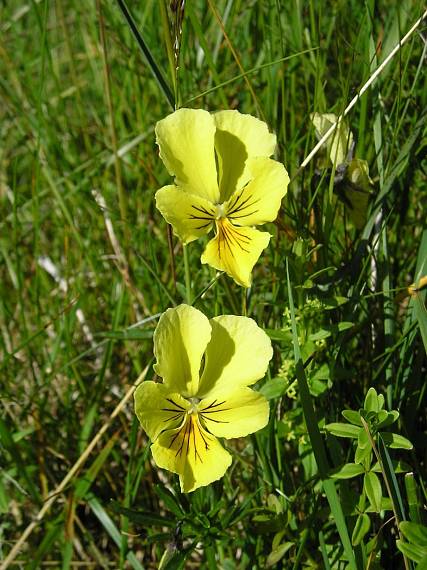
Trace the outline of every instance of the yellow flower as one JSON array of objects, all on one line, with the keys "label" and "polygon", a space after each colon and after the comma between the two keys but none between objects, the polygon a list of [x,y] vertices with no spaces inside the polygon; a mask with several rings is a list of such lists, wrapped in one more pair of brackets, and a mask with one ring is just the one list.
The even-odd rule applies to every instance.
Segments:
[{"label": "yellow flower", "polygon": [[163,378],[163,384],[145,380],[135,391],[135,411],[142,426],[153,442],[151,449],[156,464],[160,467],[179,474],[182,492],[189,492],[206,485],[222,477],[231,463],[231,456],[220,444],[217,437],[230,438],[241,437],[261,429],[268,423],[269,405],[264,396],[248,387],[264,376],[272,355],[271,343],[264,331],[250,318],[238,316],[220,316],[209,320],[203,313],[187,305],[181,305],[165,312],[160,319],[154,335],[154,351],[157,361],[154,367],[157,374]]},{"label": "yellow flower", "polygon": [[[335,184],[335,191],[344,203],[350,218],[357,229],[362,229],[366,221],[366,217],[373,188],[373,183],[369,175],[369,167],[367,161],[353,157],[354,145],[353,135],[346,121],[342,119],[336,130],[326,143],[326,151],[329,159],[336,171],[334,180]],[[311,119],[319,139],[323,137],[332,125],[338,118],[335,114],[331,113],[322,114],[313,112]]]},{"label": "yellow flower", "polygon": [[252,228],[275,219],[289,182],[289,177],[283,165],[269,158],[273,154],[276,144],[276,136],[269,132],[266,124],[254,117],[230,110],[210,114],[206,111],[182,108],[156,123],[156,139],[160,149],[160,156],[171,175],[175,176],[175,184],[162,187],[156,194],[156,205],[168,223],[172,225],[175,234],[186,244],[208,233],[215,227],[216,236],[208,243],[200,261],[227,273],[240,285],[249,287],[251,283],[251,271],[261,253],[267,246],[271,235]]},{"label": "yellow flower", "polygon": [[[330,137],[326,143],[326,148],[328,156],[332,164],[338,166],[345,163],[348,152],[353,147],[353,136],[346,121],[342,119],[334,132]],[[311,120],[314,126],[319,139],[323,137],[332,125],[338,118],[335,114],[331,113],[322,114],[318,112],[311,114]]]}]

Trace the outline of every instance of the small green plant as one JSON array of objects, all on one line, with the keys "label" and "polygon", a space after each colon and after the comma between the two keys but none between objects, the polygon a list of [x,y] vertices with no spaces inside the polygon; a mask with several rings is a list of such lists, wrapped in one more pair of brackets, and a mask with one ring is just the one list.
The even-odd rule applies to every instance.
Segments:
[{"label": "small green plant", "polygon": [[[335,436],[351,439],[355,442],[354,461],[348,462],[334,470],[330,475],[332,478],[342,480],[363,477],[363,488],[356,506],[355,511],[357,518],[352,535],[352,542],[354,546],[360,544],[371,528],[371,521],[370,514],[390,510],[394,510],[397,520],[401,518],[397,512],[398,508],[396,495],[393,491],[393,474],[404,472],[408,470],[405,464],[399,461],[389,461],[389,455],[386,448],[410,450],[413,446],[411,442],[400,434],[384,431],[397,421],[399,417],[399,412],[395,410],[387,411],[384,407],[384,396],[371,387],[366,394],[363,408],[357,411],[347,409],[342,411],[342,415],[348,421],[330,423],[325,426],[326,431]],[[383,488],[379,475],[382,473],[388,497],[383,495]]]},{"label": "small green plant", "polygon": [[425,570],[427,567],[427,526],[418,523],[406,521],[402,521],[399,526],[399,529],[401,533],[406,540],[400,539],[397,541],[397,545],[400,551],[408,558],[417,564],[416,570]]}]

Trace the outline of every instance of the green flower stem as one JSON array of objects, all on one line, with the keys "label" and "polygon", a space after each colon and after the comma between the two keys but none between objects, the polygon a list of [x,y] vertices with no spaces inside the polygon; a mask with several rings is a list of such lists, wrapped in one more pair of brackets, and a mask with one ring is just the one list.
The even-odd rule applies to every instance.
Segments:
[{"label": "green flower stem", "polygon": [[248,292],[246,288],[242,288],[242,313],[241,311],[242,316],[247,316],[247,294]]},{"label": "green flower stem", "polygon": [[184,265],[185,275],[186,297],[186,301],[188,305],[192,305],[192,292],[191,281],[189,261],[187,246],[183,244],[183,253]]}]

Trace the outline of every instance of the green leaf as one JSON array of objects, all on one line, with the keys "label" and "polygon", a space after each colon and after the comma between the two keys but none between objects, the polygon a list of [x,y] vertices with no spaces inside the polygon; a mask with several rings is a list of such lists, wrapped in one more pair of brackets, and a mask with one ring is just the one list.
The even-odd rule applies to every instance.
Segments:
[{"label": "green leaf", "polygon": [[420,563],[427,555],[427,548],[412,544],[404,542],[400,539],[396,541],[398,549],[408,558],[416,563]]},{"label": "green leaf", "polygon": [[137,511],[123,507],[118,502],[113,501],[108,505],[113,512],[126,516],[131,521],[140,526],[147,528],[154,526],[162,526],[175,527],[177,523],[176,519],[169,517],[165,517],[149,511]]},{"label": "green leaf", "polygon": [[364,473],[365,471],[363,466],[359,464],[355,463],[348,463],[343,466],[333,471],[330,475],[331,478],[338,479],[349,479],[360,475]]},{"label": "green leaf", "polygon": [[404,536],[408,541],[417,545],[427,547],[427,527],[421,524],[413,522],[406,521],[402,521],[399,526],[400,529]]},{"label": "green leaf", "polygon": [[252,520],[252,527],[253,531],[257,534],[264,534],[268,533],[277,532],[282,529],[285,524],[287,524],[287,516],[284,514],[275,515],[271,514],[261,514],[253,517]]},{"label": "green leaf", "polygon": [[177,498],[172,494],[172,492],[167,489],[162,485],[156,485],[155,490],[160,499],[163,501],[167,509],[178,517],[178,518],[184,516],[184,511],[182,507],[179,503]]},{"label": "green leaf", "polygon": [[[371,455],[372,451],[372,447],[369,445],[365,447],[363,447],[357,446],[355,453],[355,463],[358,463],[365,464],[365,460]],[[370,462],[370,461],[367,464],[369,468]]]},{"label": "green leaf", "polygon": [[385,420],[386,420],[388,416],[388,412],[385,410],[380,410],[376,416],[376,427],[380,424]]},{"label": "green leaf", "polygon": [[361,543],[363,539],[369,531],[371,524],[370,518],[366,513],[362,513],[358,516],[352,535],[352,545],[356,546]]},{"label": "green leaf", "polygon": [[[386,415],[384,419],[379,418],[379,422],[376,427],[379,429],[387,427],[395,422],[399,417],[399,412],[394,410],[393,410],[389,412],[385,412],[387,414]],[[384,412],[379,412],[383,415]]]},{"label": "green leaf", "polygon": [[378,397],[376,391],[372,386],[368,391],[365,398],[364,405],[364,409],[368,412],[378,412],[379,408]]},{"label": "green leaf", "polygon": [[409,450],[413,449],[413,444],[406,438],[398,434],[390,433],[383,433],[382,431],[381,436],[383,439],[386,446],[395,449],[402,449]]},{"label": "green leaf", "polygon": [[421,511],[421,507],[422,503],[419,493],[417,484],[413,472],[405,474],[405,486],[409,511],[410,520],[413,522],[420,523],[422,519]]},{"label": "green leaf", "polygon": [[329,337],[333,335],[335,336],[339,333],[353,327],[355,323],[349,322],[339,322],[341,323],[330,325],[326,325],[321,329],[315,333],[309,334],[309,339],[313,341],[322,340]]},{"label": "green leaf", "polygon": [[325,425],[325,430],[334,435],[338,437],[352,438],[357,439],[362,428],[347,424],[338,422],[333,422]]},{"label": "green leaf", "polygon": [[427,570],[427,553],[419,562],[416,567],[416,570]]},{"label": "green leaf", "polygon": [[290,549],[295,544],[292,542],[286,542],[281,544],[276,548],[268,555],[266,563],[266,567],[269,568],[276,565]]},{"label": "green leaf", "polygon": [[[383,496],[381,502],[381,511],[389,511],[393,510],[393,503],[390,498],[386,497]],[[366,513],[374,512],[378,512],[370,505],[368,505],[365,510]]]},{"label": "green leaf", "polygon": [[380,512],[381,508],[382,490],[380,481],[378,477],[374,472],[371,471],[365,474],[364,481],[364,489],[370,503],[376,512]]},{"label": "green leaf", "polygon": [[353,410],[344,410],[341,412],[344,418],[351,423],[358,426],[363,426],[360,415],[360,413]]},{"label": "green leaf", "polygon": [[264,329],[266,333],[270,338],[271,340],[278,341],[282,341],[288,343],[292,342],[292,336],[291,332],[286,330],[268,329]]},{"label": "green leaf", "polygon": [[184,568],[184,566],[187,554],[184,552],[179,552],[174,545],[168,545],[161,558],[158,566],[158,570],[180,570]]},{"label": "green leaf", "polygon": [[326,298],[321,300],[322,308],[325,310],[332,310],[348,302],[348,298],[340,296],[335,296],[337,297],[330,298]]},{"label": "green leaf", "polygon": [[[411,467],[406,463],[402,461],[392,461],[392,466],[395,473],[405,473],[411,469]],[[371,468],[370,470],[378,473],[381,472],[381,466],[379,462],[376,462]]]},{"label": "green leaf", "polygon": [[358,433],[358,447],[364,449],[368,448],[369,450],[372,446],[372,443],[370,438],[366,430],[365,429],[361,429]]},{"label": "green leaf", "polygon": [[266,381],[264,385],[260,388],[259,392],[264,395],[267,400],[270,400],[281,396],[286,390],[289,386],[291,382],[290,380],[280,377],[275,377]]}]

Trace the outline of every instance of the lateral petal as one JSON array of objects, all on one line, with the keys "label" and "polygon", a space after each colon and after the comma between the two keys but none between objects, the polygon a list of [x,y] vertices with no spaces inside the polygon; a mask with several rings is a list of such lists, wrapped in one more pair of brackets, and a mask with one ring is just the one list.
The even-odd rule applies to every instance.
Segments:
[{"label": "lateral petal", "polygon": [[167,309],[161,317],[154,333],[154,351],[157,361],[154,367],[157,374],[163,378],[165,386],[171,391],[179,393],[185,397],[191,397],[197,393],[199,381],[199,374],[202,357],[211,336],[211,326],[207,317],[195,308],[182,304],[175,308]]},{"label": "lateral petal", "polygon": [[288,173],[282,164],[269,158],[252,158],[247,160],[247,166],[252,178],[250,182],[242,189],[236,191],[225,204],[225,213],[227,217],[233,224],[241,226],[253,226],[273,221],[276,217],[283,197],[286,193],[289,182]]},{"label": "lateral petal", "polygon": [[209,432],[219,437],[229,438],[242,437],[255,432],[261,429],[267,425],[269,417],[269,404],[265,397],[261,394],[247,387],[243,387],[235,390],[228,395],[219,393],[213,398],[212,396],[204,399],[198,404],[198,412],[202,422],[206,427]]},{"label": "lateral petal", "polygon": [[242,114],[236,110],[226,110],[215,113],[213,117],[217,128],[215,136],[215,146],[218,158],[221,202],[227,200],[236,189],[240,189],[250,178],[250,173],[246,165],[247,159],[253,157],[269,157],[274,153],[276,142],[276,136],[268,130],[266,123],[250,115]]},{"label": "lateral petal", "polygon": [[212,116],[209,112],[199,109],[189,109],[183,108],[176,111],[157,123],[155,130],[156,134],[156,141],[160,149],[160,156],[170,174],[175,176],[177,185],[196,195],[216,203],[219,198],[214,144],[215,130],[215,124]]},{"label": "lateral petal", "polygon": [[179,474],[181,488],[181,492],[191,492],[199,487],[207,485],[221,478],[225,473],[232,461],[231,455],[222,447],[216,437],[206,431],[201,425],[196,414],[190,414],[186,423],[182,427],[162,433],[151,447],[154,460],[158,466],[173,472]]},{"label": "lateral petal", "polygon": [[221,394],[227,394],[246,386],[250,386],[265,375],[273,353],[271,342],[268,336],[256,323],[253,319],[247,317],[230,315],[223,315],[210,320],[212,328],[212,335],[205,354],[205,364],[197,396],[204,399],[209,398],[222,398]]},{"label": "lateral petal", "polygon": [[236,281],[240,285],[246,287],[250,287],[251,283],[251,272],[261,253],[267,246],[271,237],[269,233],[265,232],[261,232],[252,228],[235,226],[225,218],[222,218],[216,222],[217,230],[217,235],[207,244],[206,248],[201,257],[201,262],[206,263],[219,270],[224,271]]},{"label": "lateral petal", "polygon": [[209,201],[194,194],[191,194],[174,185],[170,185],[162,188],[156,192],[156,205],[159,210],[167,222],[172,225],[174,234],[178,236],[181,241],[186,244],[204,235],[210,231],[215,218],[215,208]]},{"label": "lateral petal", "polygon": [[134,395],[135,407],[135,412],[139,420],[141,425],[146,432],[150,439],[155,440],[162,431],[178,428],[182,423],[191,405],[183,398],[178,393],[172,392],[164,385],[150,381],[144,381],[136,390]]}]

